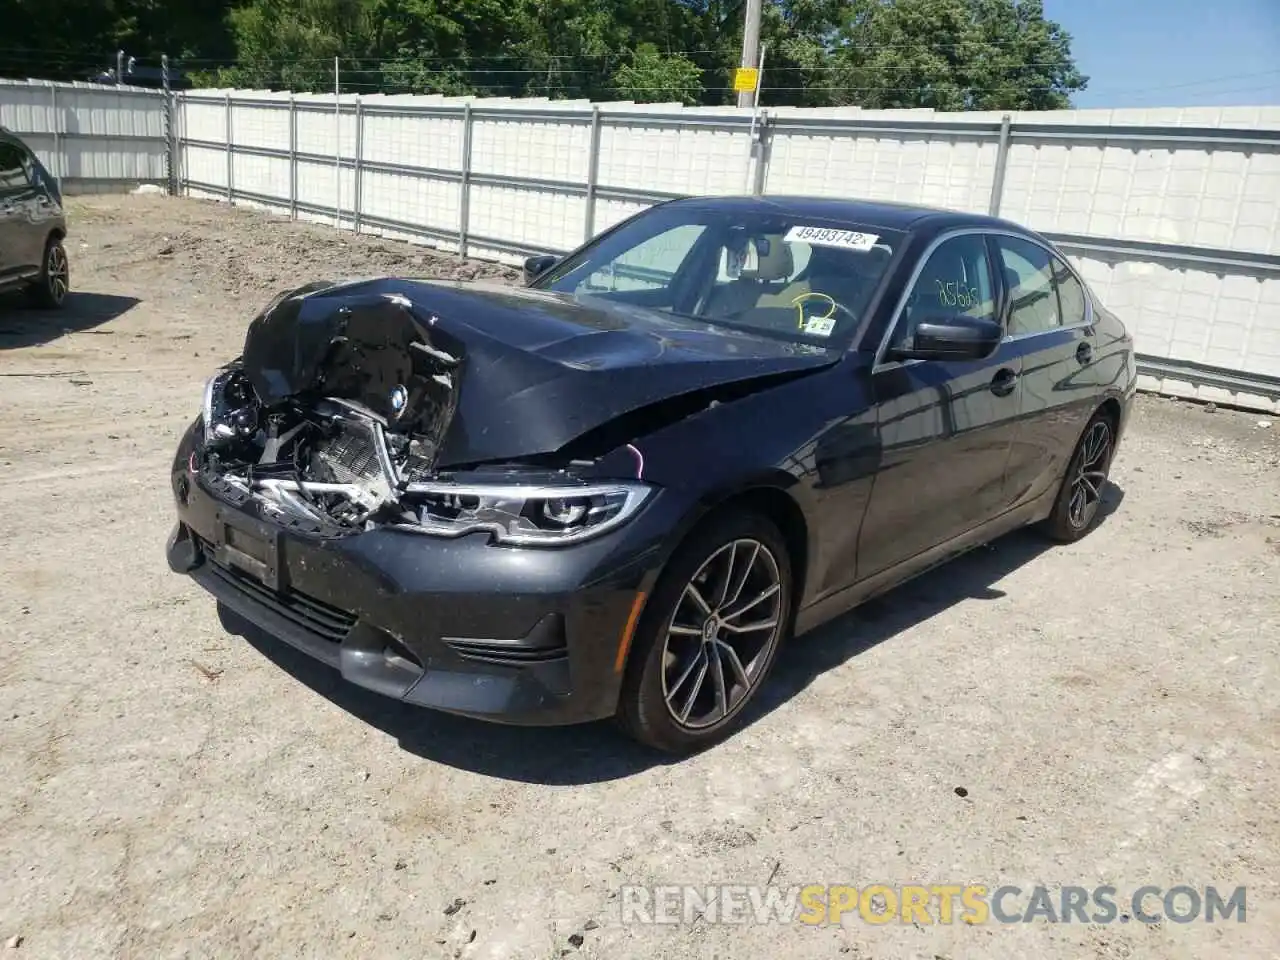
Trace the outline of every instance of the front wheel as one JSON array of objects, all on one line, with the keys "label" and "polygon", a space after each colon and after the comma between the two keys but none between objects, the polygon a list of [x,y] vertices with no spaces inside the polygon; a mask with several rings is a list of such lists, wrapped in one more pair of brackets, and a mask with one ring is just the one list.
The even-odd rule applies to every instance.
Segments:
[{"label": "front wheel", "polygon": [[1049,538],[1061,542],[1073,542],[1084,536],[1094,525],[1106,487],[1115,446],[1115,429],[1111,418],[1100,411],[1089,421],[1072,457],[1052,512],[1042,525],[1042,530]]},{"label": "front wheel", "polygon": [[69,263],[66,251],[61,241],[56,237],[50,237],[46,245],[39,278],[33,283],[30,289],[31,298],[37,306],[52,309],[61,308],[69,292]]},{"label": "front wheel", "polygon": [[764,683],[790,621],[793,598],[792,569],[785,542],[775,526],[761,515],[745,513],[724,515],[698,533],[676,553],[647,604],[637,630],[631,661],[623,686],[618,714],[624,728],[638,741],[667,752],[685,754],[710,746],[737,728],[744,709]]}]

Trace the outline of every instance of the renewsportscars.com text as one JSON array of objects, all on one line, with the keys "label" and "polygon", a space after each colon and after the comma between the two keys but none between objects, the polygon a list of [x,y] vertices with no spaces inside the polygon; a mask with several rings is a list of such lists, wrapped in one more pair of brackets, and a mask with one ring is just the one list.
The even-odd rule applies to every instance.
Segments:
[{"label": "renewsportscars.com text", "polygon": [[1246,888],[1242,886],[1220,891],[1217,887],[1143,885],[1125,893],[1110,885],[1091,887],[1067,885],[1063,887],[961,884],[902,885],[874,884],[865,886],[809,884],[786,887],[726,884],[707,886],[682,885],[624,886],[620,892],[621,919],[624,923],[681,925],[694,923],[835,925],[853,921],[874,924],[966,924],[1081,923],[1085,924],[1144,923],[1246,922]]}]

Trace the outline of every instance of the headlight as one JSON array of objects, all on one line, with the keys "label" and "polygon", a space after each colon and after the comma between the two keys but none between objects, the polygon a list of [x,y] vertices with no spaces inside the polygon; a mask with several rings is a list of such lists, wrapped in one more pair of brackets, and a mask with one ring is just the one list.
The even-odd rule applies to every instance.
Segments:
[{"label": "headlight", "polygon": [[577,543],[613,530],[630,520],[652,493],[653,487],[639,482],[613,482],[592,484],[543,486],[500,484],[411,483],[405,488],[406,502],[412,503],[419,519],[412,529],[436,536],[455,537],[477,532],[489,532],[500,543],[531,546],[555,546]]},{"label": "headlight", "polygon": [[232,367],[221,370],[207,381],[204,391],[202,412],[205,442],[210,443],[216,439],[226,439],[234,437],[252,437],[258,430],[258,401],[253,387],[238,368]]}]

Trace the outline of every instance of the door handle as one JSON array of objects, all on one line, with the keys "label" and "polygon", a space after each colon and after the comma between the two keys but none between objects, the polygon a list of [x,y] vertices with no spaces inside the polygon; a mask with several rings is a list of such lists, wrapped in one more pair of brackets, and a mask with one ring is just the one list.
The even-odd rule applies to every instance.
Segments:
[{"label": "door handle", "polygon": [[1092,346],[1087,342],[1081,342],[1077,348],[1076,353],[1076,358],[1081,365],[1088,364],[1092,359]]},{"label": "door handle", "polygon": [[1001,368],[990,383],[990,391],[997,396],[1003,397],[1011,394],[1017,385],[1018,375],[1015,371],[1009,368]]}]

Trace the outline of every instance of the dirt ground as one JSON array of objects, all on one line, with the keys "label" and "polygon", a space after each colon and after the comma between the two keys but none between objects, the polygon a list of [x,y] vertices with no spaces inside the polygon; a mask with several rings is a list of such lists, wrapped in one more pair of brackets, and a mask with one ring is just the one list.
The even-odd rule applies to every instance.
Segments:
[{"label": "dirt ground", "polygon": [[[1079,545],[1051,549],[1019,533],[928,576],[789,647],[754,723],[721,747],[686,762],[657,761],[603,725],[547,730],[501,728],[402,707],[338,682],[331,672],[280,646],[225,635],[209,596],[165,567],[162,545],[173,521],[166,469],[211,368],[236,354],[246,321],[280,287],[323,275],[389,271],[509,275],[418,248],[204,203],[151,196],[75,200],[69,244],[76,298],[57,316],[0,305],[0,486],[8,499],[0,563],[0,941],[32,957],[175,956],[741,958],[1239,958],[1280,956],[1280,432],[1260,416],[1142,397],[1117,464],[1105,521]],[[766,884],[1115,885],[1120,902],[1140,885],[1247,888],[1246,923],[868,924],[852,913],[841,926],[622,923],[622,884]]]}]

